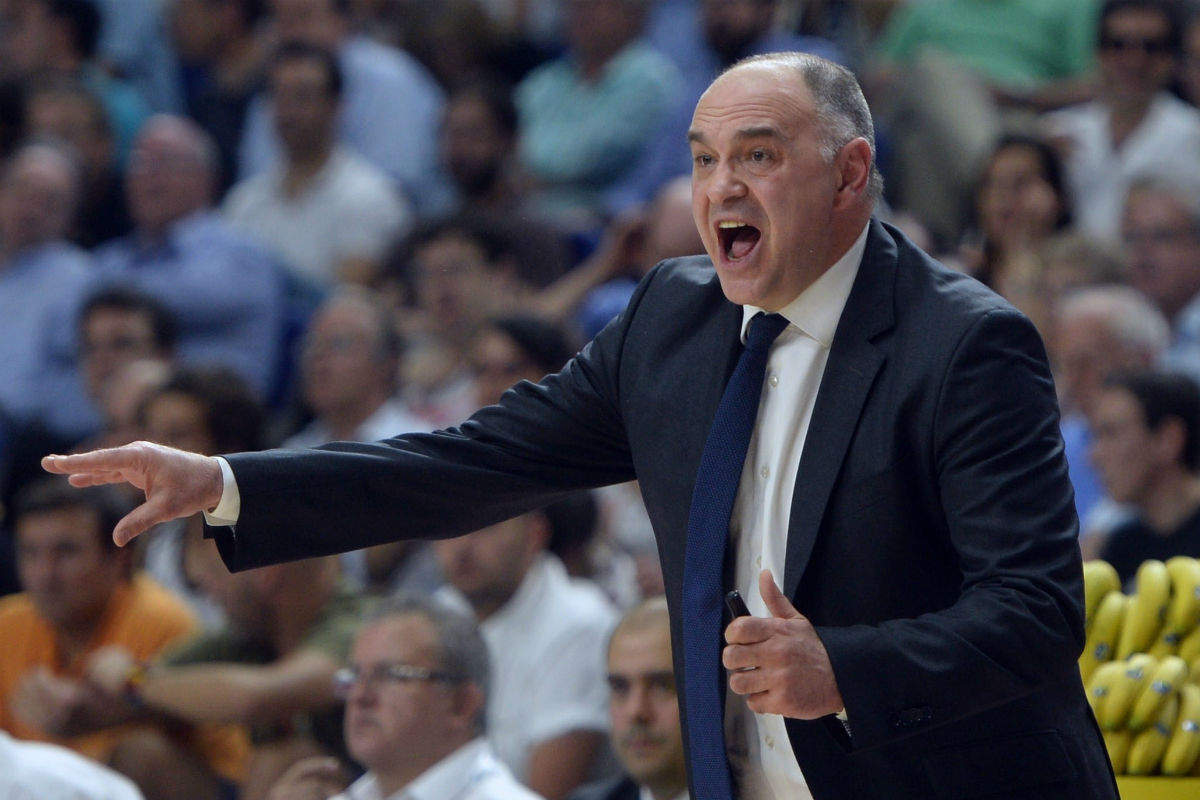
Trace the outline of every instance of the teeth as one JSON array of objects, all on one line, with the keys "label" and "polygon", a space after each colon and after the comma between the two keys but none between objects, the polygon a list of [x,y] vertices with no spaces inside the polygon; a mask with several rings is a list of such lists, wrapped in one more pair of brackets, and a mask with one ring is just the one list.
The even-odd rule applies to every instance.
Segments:
[{"label": "teeth", "polygon": [[727,229],[745,227],[746,223],[738,221],[720,221],[717,226],[718,228]]}]

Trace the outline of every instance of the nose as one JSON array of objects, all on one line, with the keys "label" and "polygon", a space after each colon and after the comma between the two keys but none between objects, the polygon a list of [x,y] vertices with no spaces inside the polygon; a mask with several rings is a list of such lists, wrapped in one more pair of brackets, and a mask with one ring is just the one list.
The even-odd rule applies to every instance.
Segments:
[{"label": "nose", "polygon": [[731,159],[723,159],[712,168],[707,183],[706,192],[710,203],[717,206],[731,199],[736,199],[742,197],[746,194],[746,185],[739,173],[736,163]]}]

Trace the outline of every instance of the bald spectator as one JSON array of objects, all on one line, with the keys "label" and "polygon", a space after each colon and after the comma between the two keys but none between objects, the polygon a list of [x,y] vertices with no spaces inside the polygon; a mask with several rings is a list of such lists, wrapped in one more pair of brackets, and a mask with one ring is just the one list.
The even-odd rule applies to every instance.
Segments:
[{"label": "bald spectator", "polygon": [[92,264],[88,254],[66,240],[81,189],[79,166],[68,150],[49,142],[35,142],[21,146],[0,169],[0,331],[0,407],[25,424],[44,423],[56,437],[69,446],[99,426],[99,416],[87,401],[76,369],[72,324],[91,278]]},{"label": "bald spectator", "polygon": [[297,41],[283,44],[276,53],[267,75],[273,122],[281,144],[280,162],[234,186],[223,204],[225,214],[235,226],[255,234],[274,249],[298,281],[323,290],[340,283],[370,284],[377,278],[382,257],[391,242],[406,233],[412,222],[412,209],[383,171],[337,141],[337,118],[342,108],[343,76],[335,55],[324,47]]},{"label": "bald spectator", "polygon": [[138,288],[162,302],[175,316],[179,325],[179,357],[186,363],[221,363],[236,370],[265,399],[270,397],[279,379],[285,307],[282,267],[263,244],[234,228],[213,209],[217,175],[216,153],[211,140],[195,123],[180,117],[161,115],[152,118],[140,132],[125,179],[135,231],[96,250],[97,267],[103,281]]},{"label": "bald spectator", "polygon": [[[420,215],[429,215],[443,210],[448,202],[447,183],[437,168],[436,133],[445,100],[432,76],[407,53],[356,34],[350,25],[350,0],[267,0],[278,41],[297,40],[325,47],[336,53],[345,79],[344,103],[339,126],[339,139],[397,181]],[[281,160],[280,142],[270,114],[268,98],[261,97],[251,103],[240,148],[240,178],[258,173]]]},{"label": "bald spectator", "polygon": [[632,168],[676,100],[681,80],[676,66],[642,39],[649,0],[572,0],[565,5],[564,35],[566,54],[533,70],[517,87],[516,97],[521,129],[518,150],[521,163],[537,183],[538,208],[568,229],[592,229],[603,210],[602,194]]},{"label": "bald spectator", "polygon": [[658,597],[640,603],[624,615],[612,634],[607,651],[607,679],[609,691],[610,739],[624,772],[615,778],[584,787],[572,794],[570,800],[688,800],[688,788],[678,702],[673,666],[668,609],[664,598]]},{"label": "bald spectator", "polygon": [[559,800],[595,774],[592,770],[603,764],[607,723],[604,711],[603,648],[616,617],[613,607],[593,584],[569,579],[561,561],[546,552],[551,532],[549,520],[543,512],[533,512],[458,538],[433,542],[449,586],[443,593],[472,609],[481,627],[493,665],[494,686],[488,705],[489,737],[499,757],[523,783],[550,800]]}]

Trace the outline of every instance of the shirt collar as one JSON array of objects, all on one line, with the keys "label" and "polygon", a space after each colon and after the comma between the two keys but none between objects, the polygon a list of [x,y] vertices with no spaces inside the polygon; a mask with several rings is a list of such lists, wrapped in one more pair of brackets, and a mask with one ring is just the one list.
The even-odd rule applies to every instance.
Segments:
[{"label": "shirt collar", "polygon": [[[643,785],[639,785],[639,800],[655,800],[655,799],[649,789]],[[685,789],[672,800],[689,800],[689,792]]]},{"label": "shirt collar", "polygon": [[[779,312],[794,326],[824,347],[831,345],[841,315],[857,275],[865,250],[869,221],[847,252],[813,283]],[[741,329],[741,342],[745,342],[750,320],[765,309],[746,304],[743,308],[743,317]]]},{"label": "shirt collar", "polygon": [[491,760],[483,758],[486,745],[485,738],[476,738],[444,758],[425,771],[401,791],[401,798],[416,800],[443,800],[464,794],[467,788],[490,773],[493,768]]}]

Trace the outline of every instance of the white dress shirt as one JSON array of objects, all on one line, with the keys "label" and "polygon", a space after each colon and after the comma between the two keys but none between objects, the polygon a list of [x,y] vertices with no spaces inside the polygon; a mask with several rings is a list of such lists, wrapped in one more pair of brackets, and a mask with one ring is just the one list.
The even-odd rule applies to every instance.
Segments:
[{"label": "white dress shirt", "polygon": [[9,800],[143,800],[143,795],[130,780],[105,766],[56,744],[18,740],[0,730],[0,797]]},{"label": "white dress shirt", "polygon": [[[858,271],[866,243],[866,227],[845,255],[799,296],[779,312],[791,322],[771,346],[756,424],[748,450],[730,521],[731,546],[735,555],[734,586],[743,596],[752,615],[769,616],[758,589],[759,571],[770,568],[777,584],[782,587],[792,497],[800,459],[818,391],[836,328]],[[750,800],[811,797],[789,742],[782,716],[750,712],[742,695],[726,692],[726,740],[739,798]],[[743,342],[751,319],[763,309],[745,306],[742,329]]]},{"label": "white dress shirt", "polygon": [[368,773],[349,786],[346,791],[335,796],[330,800],[542,800],[541,797],[516,781],[506,766],[496,759],[484,738],[477,738],[449,755],[427,770],[405,787],[384,798],[374,775]]}]

